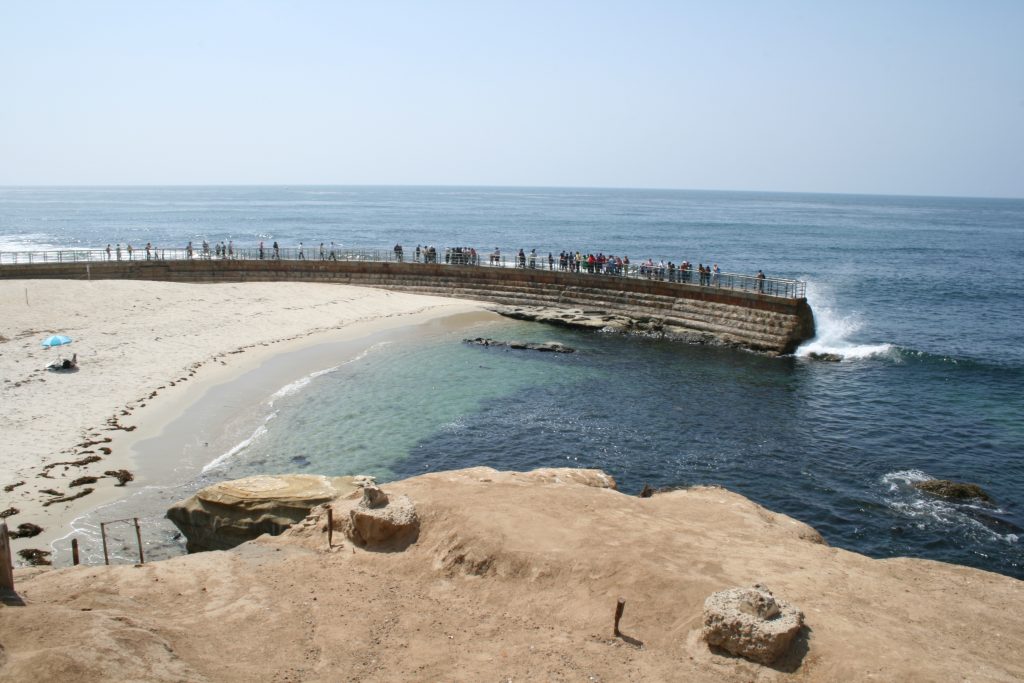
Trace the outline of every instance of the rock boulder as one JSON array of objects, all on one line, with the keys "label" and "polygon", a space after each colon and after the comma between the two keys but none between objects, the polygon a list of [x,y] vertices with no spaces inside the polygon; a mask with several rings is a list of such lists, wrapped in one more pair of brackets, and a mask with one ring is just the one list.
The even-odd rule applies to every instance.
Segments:
[{"label": "rock boulder", "polygon": [[770,664],[786,652],[803,625],[803,613],[790,604],[775,600],[770,590],[761,584],[757,584],[750,588],[738,587],[714,593],[705,600],[703,615],[703,637],[710,644],[732,653],[762,664]]},{"label": "rock boulder", "polygon": [[363,489],[362,498],[349,510],[349,523],[346,529],[346,535],[356,544],[364,547],[390,549],[403,549],[416,540],[419,530],[419,522],[414,504],[408,496],[404,495],[390,497],[376,486],[368,486]]},{"label": "rock boulder", "polygon": [[979,485],[968,483],[934,479],[912,484],[918,489],[934,495],[953,500],[980,500],[986,502],[991,502],[991,498]]},{"label": "rock boulder", "polygon": [[166,516],[186,535],[188,552],[228,549],[266,533],[276,535],[307,516],[312,508],[349,494],[366,481],[366,477],[328,477],[316,475],[295,474],[295,475],[256,476],[215,484],[199,491],[194,496],[171,507]]}]

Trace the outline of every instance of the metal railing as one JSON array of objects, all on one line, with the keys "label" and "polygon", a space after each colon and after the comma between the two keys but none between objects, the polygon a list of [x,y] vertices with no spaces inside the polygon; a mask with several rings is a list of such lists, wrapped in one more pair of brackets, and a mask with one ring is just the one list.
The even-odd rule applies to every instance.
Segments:
[{"label": "metal railing", "polygon": [[103,263],[143,261],[210,261],[259,260],[377,262],[432,263],[457,266],[472,266],[567,272],[580,275],[642,279],[753,293],[790,299],[806,298],[806,282],[790,279],[722,272],[700,274],[694,269],[670,268],[666,266],[634,263],[620,266],[614,263],[592,264],[570,258],[564,265],[557,255],[549,261],[547,256],[528,254],[521,257],[516,253],[474,251],[466,247],[397,252],[392,248],[350,248],[337,246],[289,247],[275,249],[271,247],[215,247],[165,248],[101,249],[68,249],[44,251],[16,251],[0,252],[0,266],[31,264]]}]

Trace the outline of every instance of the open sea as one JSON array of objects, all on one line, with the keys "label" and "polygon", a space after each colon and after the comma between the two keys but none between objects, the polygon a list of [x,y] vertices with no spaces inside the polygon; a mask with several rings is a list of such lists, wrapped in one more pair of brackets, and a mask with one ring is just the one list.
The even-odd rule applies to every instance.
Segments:
[{"label": "open sea", "polygon": [[[78,521],[80,533],[90,534],[101,519],[132,514],[143,516],[147,544],[155,555],[181,552],[182,545],[161,515],[166,505],[213,481],[256,473],[374,474],[383,480],[478,464],[513,470],[549,466],[598,467],[613,475],[627,494],[651,487],[718,484],[818,528],[830,544],[878,557],[910,556],[968,565],[1024,579],[1024,284],[1024,200],[638,190],[421,187],[168,187],[164,188],[0,188],[0,251],[98,247],[111,243],[176,247],[206,239],[250,247],[263,240],[291,247],[332,241],[351,247],[473,246],[478,250],[599,251],[631,257],[719,264],[723,271],[805,279],[820,334],[791,357],[771,358],[740,351],[553,328],[521,321],[468,319],[463,326],[439,325],[377,340],[308,369],[277,386],[264,387],[255,404],[229,424],[194,424],[195,442],[223,444],[214,451],[181,445],[183,467],[165,485],[141,487],[127,500]],[[978,483],[994,497],[992,504],[952,504],[920,493],[911,484],[930,477]],[[579,350],[569,355],[520,352],[461,344],[469,336],[563,342]],[[809,349],[839,353],[840,363],[813,362]],[[215,405],[228,393],[215,389],[203,400]]]}]

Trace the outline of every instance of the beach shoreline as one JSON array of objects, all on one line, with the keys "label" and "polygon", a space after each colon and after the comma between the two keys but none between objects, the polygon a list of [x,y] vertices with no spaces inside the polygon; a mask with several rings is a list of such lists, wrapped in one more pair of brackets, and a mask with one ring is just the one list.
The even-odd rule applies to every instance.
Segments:
[{"label": "beach shoreline", "polygon": [[[343,344],[355,350],[363,339],[463,313],[484,311],[483,304],[462,300],[406,294],[343,285],[291,283],[187,284],[146,282],[0,281],[0,312],[4,321],[0,334],[0,390],[5,406],[0,431],[9,447],[0,458],[0,487],[15,486],[0,493],[0,510],[17,509],[5,519],[12,532],[25,522],[44,528],[37,536],[12,539],[13,549],[36,548],[50,550],[51,543],[70,534],[73,520],[160,481],[160,475],[138,457],[137,445],[154,438],[213,387],[229,383],[276,357],[320,345]],[[43,368],[54,356],[77,354],[80,368],[74,373],[47,372]],[[53,330],[73,337],[71,346],[45,350],[38,343]],[[105,472],[129,471],[138,478],[121,487]],[[75,499],[46,505],[51,500],[72,496],[91,487],[91,493]],[[96,477],[97,481],[70,487],[73,480]],[[296,379],[310,369],[296,367]]]}]

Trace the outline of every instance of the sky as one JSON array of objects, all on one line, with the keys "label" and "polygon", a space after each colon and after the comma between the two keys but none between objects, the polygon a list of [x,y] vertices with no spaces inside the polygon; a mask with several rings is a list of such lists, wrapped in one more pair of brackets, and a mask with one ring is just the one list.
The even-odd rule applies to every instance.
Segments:
[{"label": "sky", "polygon": [[458,185],[661,188],[1005,197],[1024,197],[1024,1],[842,2],[627,2],[601,1],[427,2],[231,1],[17,2],[0,2],[0,185],[323,184],[370,185]]}]

